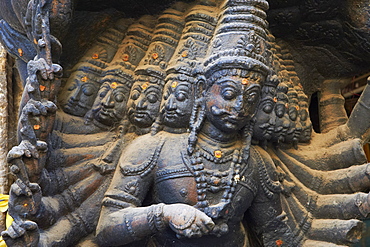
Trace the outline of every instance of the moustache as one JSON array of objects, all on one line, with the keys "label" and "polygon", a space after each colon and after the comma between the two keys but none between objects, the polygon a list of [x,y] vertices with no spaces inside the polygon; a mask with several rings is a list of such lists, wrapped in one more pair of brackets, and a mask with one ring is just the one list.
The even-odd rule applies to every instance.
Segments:
[{"label": "moustache", "polygon": [[225,114],[232,115],[229,112],[224,109],[221,109],[215,106],[212,106],[211,109],[212,114],[215,116],[220,116]]}]

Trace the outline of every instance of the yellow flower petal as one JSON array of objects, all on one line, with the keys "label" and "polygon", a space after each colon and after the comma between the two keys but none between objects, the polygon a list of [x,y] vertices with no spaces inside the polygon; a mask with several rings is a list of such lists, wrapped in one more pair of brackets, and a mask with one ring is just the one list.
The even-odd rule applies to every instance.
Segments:
[{"label": "yellow flower petal", "polygon": [[0,200],[9,200],[9,195],[1,194],[0,195]]},{"label": "yellow flower petal", "polygon": [[14,220],[13,219],[9,214],[8,212],[6,215],[6,228],[9,228],[11,224]]},{"label": "yellow flower petal", "polygon": [[0,247],[7,247],[6,243],[5,242],[0,235]]},{"label": "yellow flower petal", "polygon": [[2,212],[6,212],[8,208],[8,205],[9,195],[0,194],[0,211]]}]

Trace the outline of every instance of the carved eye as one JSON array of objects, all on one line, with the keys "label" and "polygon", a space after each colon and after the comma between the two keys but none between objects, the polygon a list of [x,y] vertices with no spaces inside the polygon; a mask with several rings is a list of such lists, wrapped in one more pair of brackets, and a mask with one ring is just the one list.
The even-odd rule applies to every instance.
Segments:
[{"label": "carved eye", "polygon": [[94,88],[91,86],[87,85],[82,89],[83,93],[87,96],[90,96],[94,94]]},{"label": "carved eye", "polygon": [[168,92],[167,94],[166,92],[163,97],[164,100],[167,100],[169,96]]},{"label": "carved eye", "polygon": [[140,94],[138,91],[134,91],[131,96],[132,101],[133,100],[137,100],[139,98]]},{"label": "carved eye", "polygon": [[169,89],[164,93],[163,98],[165,100],[167,100],[169,97],[171,93],[171,90]]},{"label": "carved eye", "polygon": [[176,95],[176,99],[181,102],[186,100],[188,98],[186,94],[182,92],[180,92]]},{"label": "carved eye", "polygon": [[107,92],[108,91],[103,90],[105,91],[102,91],[99,95],[100,98],[104,98],[106,96]]},{"label": "carved eye", "polygon": [[158,96],[156,94],[152,93],[151,92],[148,96],[147,94],[147,99],[151,104],[152,102],[152,104],[157,102],[158,100]]},{"label": "carved eye", "polygon": [[263,111],[266,113],[271,113],[273,109],[273,106],[270,104],[265,104],[263,108]]},{"label": "carved eye", "polygon": [[124,95],[121,93],[117,93],[115,96],[115,101],[118,102],[123,102],[124,98]]},{"label": "carved eye", "polygon": [[257,102],[259,97],[257,92],[253,92],[255,91],[248,93],[247,100],[249,103],[253,103]]},{"label": "carved eye", "polygon": [[226,100],[231,100],[235,98],[236,97],[236,93],[234,89],[230,88],[227,88],[223,90],[222,93],[222,97]]},{"label": "carved eye", "polygon": [[72,91],[78,87],[76,86],[78,85],[74,84],[72,86],[68,88],[68,91]]}]

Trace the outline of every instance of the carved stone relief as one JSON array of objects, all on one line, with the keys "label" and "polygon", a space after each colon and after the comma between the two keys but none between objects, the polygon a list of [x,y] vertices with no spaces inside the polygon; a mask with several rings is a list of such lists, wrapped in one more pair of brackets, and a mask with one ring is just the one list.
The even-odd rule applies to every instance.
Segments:
[{"label": "carved stone relief", "polygon": [[[6,160],[15,181],[10,188],[9,213],[15,221],[1,234],[9,246],[306,246],[348,246],[360,238],[364,220],[370,216],[369,165],[362,147],[369,139],[369,87],[365,89],[350,117],[345,116],[340,89],[345,86],[348,77],[364,71],[368,66],[369,31],[364,28],[370,20],[359,22],[346,16],[338,17],[341,10],[368,18],[366,14],[345,1],[327,1],[205,0],[174,2],[167,6],[156,3],[156,7],[144,14],[133,5],[125,9],[126,1],[108,2],[96,1],[96,7],[80,8],[91,1],[4,0],[0,6],[0,39],[9,54],[14,57],[24,89],[20,102],[19,119],[17,130],[18,144],[8,152]],[[310,94],[319,89],[323,91],[320,103],[322,134],[313,131],[309,114]],[[355,51],[352,44],[345,48],[345,42],[362,42],[361,51]],[[116,7],[118,10],[103,10],[104,6]]]}]

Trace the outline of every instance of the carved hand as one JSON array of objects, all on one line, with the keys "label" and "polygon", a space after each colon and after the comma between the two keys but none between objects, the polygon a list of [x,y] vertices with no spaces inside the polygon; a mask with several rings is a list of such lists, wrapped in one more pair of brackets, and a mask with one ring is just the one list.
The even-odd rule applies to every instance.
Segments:
[{"label": "carved hand", "polygon": [[12,185],[10,189],[9,208],[9,213],[14,219],[18,223],[27,219],[35,220],[36,215],[39,211],[41,206],[41,200],[42,196],[41,189],[39,185],[35,183],[29,183],[27,186],[21,179],[17,179]]},{"label": "carved hand", "polygon": [[34,222],[30,221],[26,221],[20,220],[22,221],[13,221],[9,228],[5,231],[4,230],[1,234],[7,245],[7,246],[18,247],[34,247],[38,246],[40,236],[37,224]]},{"label": "carved hand", "polygon": [[59,64],[55,64],[49,65],[45,59],[43,58],[35,58],[35,59],[28,62],[27,67],[29,75],[36,75],[37,72],[39,72],[43,80],[52,80],[54,79],[54,75],[58,77],[61,77],[63,69],[62,68]]},{"label": "carved hand", "polygon": [[191,206],[184,204],[172,204],[170,205],[165,205],[163,209],[164,221],[169,224],[170,228],[175,232],[178,238],[186,237],[190,238],[199,237],[206,235],[212,230],[215,225],[211,218],[204,213],[197,209]]}]

